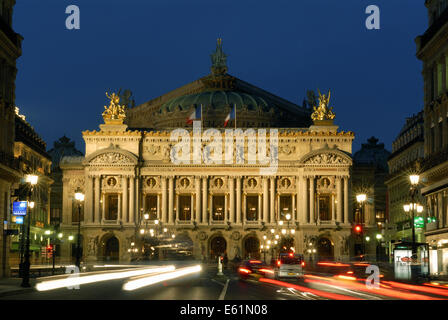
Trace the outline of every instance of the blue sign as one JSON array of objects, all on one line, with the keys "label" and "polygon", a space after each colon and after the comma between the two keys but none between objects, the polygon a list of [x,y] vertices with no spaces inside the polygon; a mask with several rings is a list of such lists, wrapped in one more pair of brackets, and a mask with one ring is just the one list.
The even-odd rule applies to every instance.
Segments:
[{"label": "blue sign", "polygon": [[27,212],[27,201],[17,201],[13,202],[13,210],[12,214],[18,216],[26,216]]},{"label": "blue sign", "polygon": [[17,216],[15,219],[15,223],[18,224],[23,224],[24,219],[23,216]]}]

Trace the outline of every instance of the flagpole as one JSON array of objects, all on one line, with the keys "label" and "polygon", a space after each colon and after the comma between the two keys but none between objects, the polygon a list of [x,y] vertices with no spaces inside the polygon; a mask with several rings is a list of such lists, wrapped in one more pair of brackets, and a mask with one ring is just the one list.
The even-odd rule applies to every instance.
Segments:
[{"label": "flagpole", "polygon": [[236,108],[236,104],[234,104],[234,107],[235,119],[234,123],[235,121],[235,129],[237,129],[237,119]]}]

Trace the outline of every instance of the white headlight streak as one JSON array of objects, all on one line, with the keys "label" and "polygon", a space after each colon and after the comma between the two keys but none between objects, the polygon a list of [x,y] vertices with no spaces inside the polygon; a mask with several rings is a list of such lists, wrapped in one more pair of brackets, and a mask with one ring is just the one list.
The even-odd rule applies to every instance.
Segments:
[{"label": "white headlight streak", "polygon": [[197,266],[187,267],[173,271],[164,273],[162,274],[150,275],[146,277],[128,281],[123,286],[123,290],[130,291],[164,281],[173,279],[178,278],[183,276],[201,271],[201,265],[195,265]]},{"label": "white headlight streak", "polygon": [[131,270],[127,269],[122,271],[111,272],[107,272],[99,274],[90,275],[70,274],[67,278],[61,279],[44,281],[36,285],[36,289],[39,291],[44,291],[56,289],[66,287],[72,287],[77,285],[97,282],[102,281],[112,280],[125,278],[137,276],[154,273],[166,272],[175,270],[175,268],[172,264],[168,266],[165,266],[146,268],[135,270]]}]

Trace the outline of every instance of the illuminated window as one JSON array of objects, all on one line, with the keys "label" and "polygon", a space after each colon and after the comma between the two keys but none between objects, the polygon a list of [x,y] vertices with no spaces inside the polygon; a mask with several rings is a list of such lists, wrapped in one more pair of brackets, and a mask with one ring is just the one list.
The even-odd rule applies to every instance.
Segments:
[{"label": "illuminated window", "polygon": [[286,220],[286,214],[291,214],[291,216],[293,215],[292,212],[292,199],[291,195],[283,195],[281,196],[280,197],[280,220]]},{"label": "illuminated window", "polygon": [[186,221],[192,220],[191,219],[191,214],[192,216],[191,209],[191,196],[187,195],[182,195],[180,196],[179,197],[179,220]]},{"label": "illuminated window", "polygon": [[152,194],[148,194],[145,198],[145,213],[148,213],[149,215],[149,220],[156,220],[157,218],[157,195]]},{"label": "illuminated window", "polygon": [[319,195],[319,214],[320,220],[325,221],[331,220],[331,199],[330,195]]},{"label": "illuminated window", "polygon": [[116,220],[118,217],[118,205],[119,195],[117,194],[107,194],[106,198],[105,213],[105,220]]},{"label": "illuminated window", "polygon": [[259,211],[258,204],[258,196],[247,196],[246,199],[246,204],[247,202],[246,209],[246,219],[249,221],[256,221],[258,218],[258,209]]},{"label": "illuminated window", "polygon": [[212,220],[224,220],[224,213],[225,197],[223,196],[213,196]]}]

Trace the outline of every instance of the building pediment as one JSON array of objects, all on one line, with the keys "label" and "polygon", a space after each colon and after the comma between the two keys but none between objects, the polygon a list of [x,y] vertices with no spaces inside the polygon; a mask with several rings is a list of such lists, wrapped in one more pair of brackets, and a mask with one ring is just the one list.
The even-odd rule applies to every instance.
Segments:
[{"label": "building pediment", "polygon": [[86,158],[85,163],[86,165],[103,166],[133,166],[138,164],[138,158],[134,154],[130,152],[111,145],[110,147],[96,151],[91,154]]},{"label": "building pediment", "polygon": [[331,149],[326,148],[322,149],[316,150],[305,155],[305,156],[299,161],[305,165],[339,165],[348,166],[352,165],[353,161],[351,157],[345,153],[337,149]]}]

